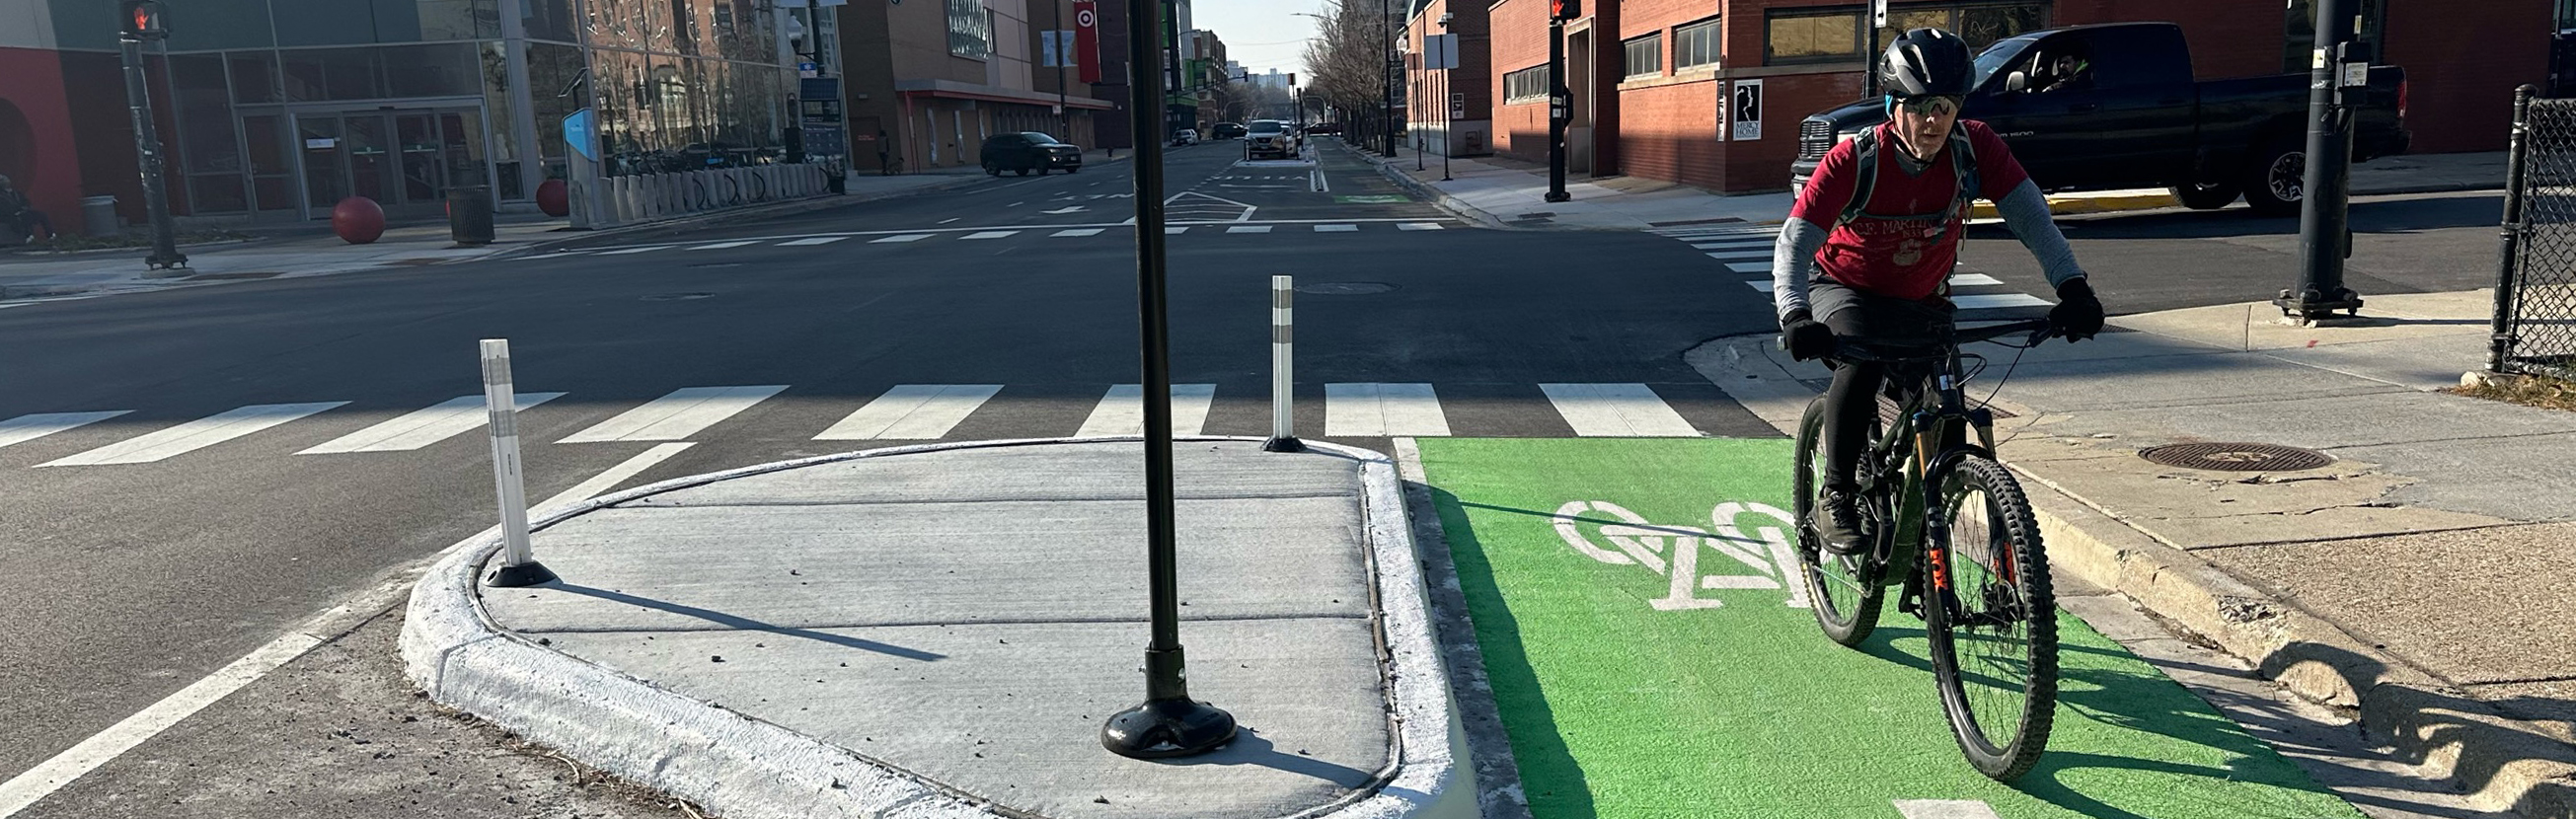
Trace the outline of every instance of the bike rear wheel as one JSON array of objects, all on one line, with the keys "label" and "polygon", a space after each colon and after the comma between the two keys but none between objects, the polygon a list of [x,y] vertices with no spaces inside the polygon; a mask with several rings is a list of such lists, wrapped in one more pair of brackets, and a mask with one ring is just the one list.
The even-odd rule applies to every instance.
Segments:
[{"label": "bike rear wheel", "polygon": [[1954,737],[1974,768],[1995,780],[2010,781],[2027,772],[2041,757],[2051,730],[2057,689],[2058,650],[2053,592],[2039,530],[2023,492],[2007,470],[1991,459],[1968,455],[1932,477],[1941,492],[1925,548],[1936,587],[1949,590],[1924,605],[1931,662]]},{"label": "bike rear wheel", "polygon": [[1822,479],[1829,467],[1822,439],[1826,401],[1821,396],[1811,401],[1801,418],[1795,445],[1794,512],[1799,541],[1796,549],[1803,582],[1807,585],[1812,610],[1825,635],[1840,645],[1856,647],[1871,634],[1880,616],[1885,588],[1866,564],[1866,555],[1837,556],[1824,552],[1812,520],[1823,495]]}]

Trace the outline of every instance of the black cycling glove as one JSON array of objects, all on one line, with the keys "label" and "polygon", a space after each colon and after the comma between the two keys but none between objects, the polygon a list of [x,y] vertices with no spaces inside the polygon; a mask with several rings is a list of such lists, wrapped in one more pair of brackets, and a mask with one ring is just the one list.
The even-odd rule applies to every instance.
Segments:
[{"label": "black cycling glove", "polygon": [[2071,342],[2093,337],[2104,327],[2105,315],[2104,308],[2090,287],[2086,277],[2075,277],[2056,287],[2060,302],[2049,312],[2049,320],[2057,331]]},{"label": "black cycling glove", "polygon": [[1836,346],[1836,338],[1829,327],[1811,317],[1810,311],[1797,308],[1782,318],[1781,344],[1795,360],[1803,361],[1819,359],[1831,354]]}]

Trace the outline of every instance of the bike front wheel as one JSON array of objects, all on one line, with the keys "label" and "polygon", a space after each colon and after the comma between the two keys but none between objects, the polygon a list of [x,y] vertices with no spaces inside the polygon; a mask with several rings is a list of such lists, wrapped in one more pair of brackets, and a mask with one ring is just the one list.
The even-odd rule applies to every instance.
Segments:
[{"label": "bike front wheel", "polygon": [[1795,550],[1814,614],[1824,633],[1838,644],[1855,648],[1871,634],[1880,617],[1884,588],[1863,555],[1837,556],[1823,551],[1813,521],[1823,493],[1822,481],[1829,465],[1822,439],[1826,402],[1821,396],[1811,401],[1801,418],[1795,445],[1794,512],[1799,542]]},{"label": "bike front wheel", "polygon": [[2057,689],[2058,650],[2053,590],[2038,526],[2025,496],[2009,471],[1991,459],[1968,455],[1932,477],[1939,490],[1936,524],[1927,531],[1926,555],[1937,595],[1924,606],[1931,663],[1957,744],[1976,770],[1999,781],[2010,781],[2029,771],[2044,751],[2051,730]]}]

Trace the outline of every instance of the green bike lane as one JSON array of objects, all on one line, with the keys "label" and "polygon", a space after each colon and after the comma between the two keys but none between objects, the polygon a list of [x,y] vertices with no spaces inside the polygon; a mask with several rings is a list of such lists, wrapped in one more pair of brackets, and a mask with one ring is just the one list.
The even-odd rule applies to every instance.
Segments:
[{"label": "green bike lane", "polygon": [[1930,671],[1921,621],[1890,609],[1860,650],[1837,647],[1817,630],[1788,549],[1791,442],[1779,439],[1424,439],[1416,441],[1533,815],[1539,819],[1658,817],[1778,817],[2298,819],[2362,815],[2178,684],[2074,617],[2061,613],[2061,694],[2049,750],[2037,768],[2009,786],[1970,769],[1951,738]]}]

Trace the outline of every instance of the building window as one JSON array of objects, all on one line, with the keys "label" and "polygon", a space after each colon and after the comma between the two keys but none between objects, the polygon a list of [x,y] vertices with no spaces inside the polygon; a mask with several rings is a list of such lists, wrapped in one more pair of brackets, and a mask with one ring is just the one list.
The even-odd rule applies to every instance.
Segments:
[{"label": "building window", "polygon": [[1625,75],[1628,79],[1659,76],[1662,72],[1662,36],[1660,32],[1624,42],[1625,62]]},{"label": "building window", "polygon": [[[1882,45],[1915,28],[1940,28],[1957,34],[1976,52],[1997,41],[2048,27],[2049,2],[1981,2],[1909,3],[1891,8],[1889,26],[1878,33]],[[1803,9],[1772,12],[1766,21],[1766,65],[1853,61],[1862,58],[1862,14],[1859,8],[1841,8],[1821,12]]]},{"label": "building window", "polygon": [[949,49],[952,55],[976,59],[986,59],[990,53],[990,22],[980,0],[946,0]]},{"label": "building window", "polygon": [[1720,60],[1720,48],[1721,20],[1711,19],[1676,27],[1674,31],[1673,61],[1676,71],[1702,66],[1716,66]]},{"label": "building window", "polygon": [[1958,34],[1973,51],[1981,51],[1996,41],[2047,28],[2048,6],[2036,3],[1990,3],[1910,5],[1891,9],[1889,28],[1880,31],[1880,43],[1887,43],[1909,30],[1920,28],[1939,28]]},{"label": "building window", "polygon": [[1852,61],[1860,58],[1860,13],[1852,9],[1825,13],[1799,12],[1771,12],[1766,20],[1766,65]]},{"label": "building window", "polygon": [[1548,66],[1542,65],[1508,73],[1504,77],[1505,95],[1507,104],[1514,104],[1544,101],[1549,96]]}]

